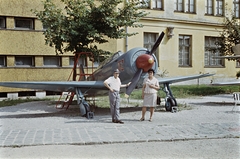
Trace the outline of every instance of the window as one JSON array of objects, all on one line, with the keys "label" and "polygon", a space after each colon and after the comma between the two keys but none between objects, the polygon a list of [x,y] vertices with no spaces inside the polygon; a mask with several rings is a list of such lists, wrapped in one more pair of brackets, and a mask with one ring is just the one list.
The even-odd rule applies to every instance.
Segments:
[{"label": "window", "polygon": [[154,9],[158,9],[163,10],[163,0],[152,0],[152,7],[150,8]]},{"label": "window", "polygon": [[69,57],[69,66],[74,66],[74,57]]},{"label": "window", "polygon": [[233,4],[234,10],[233,8],[234,12],[234,17],[239,18],[240,18],[240,14],[239,10],[240,2],[239,0],[233,0]]},{"label": "window", "polygon": [[34,62],[34,57],[30,56],[15,56],[15,66],[25,66],[23,67],[28,66],[34,66],[35,65]]},{"label": "window", "polygon": [[5,67],[6,65],[6,57],[4,56],[0,56],[0,67]]},{"label": "window", "polygon": [[51,67],[57,67],[61,66],[61,58],[58,56],[50,56],[48,57],[44,57],[43,59],[44,61],[43,62],[44,66]]},{"label": "window", "polygon": [[46,25],[43,25],[43,29],[45,32],[48,28]]},{"label": "window", "polygon": [[[157,39],[159,35],[158,33],[144,33],[144,48],[148,48],[146,49],[151,50]],[[158,51],[159,53],[158,49],[157,49],[155,54],[157,59],[159,59],[159,54]]]},{"label": "window", "polygon": [[185,35],[180,35],[179,38],[179,66],[191,66],[191,36]]},{"label": "window", "polygon": [[179,12],[183,12],[184,11],[183,8],[183,0],[175,0],[175,11]]},{"label": "window", "polygon": [[[80,57],[78,60],[77,66],[83,65],[84,67],[85,65],[85,57]],[[74,66],[74,59],[76,58],[72,57],[69,57],[69,64],[70,66]]]},{"label": "window", "polygon": [[15,28],[18,29],[29,30],[33,30],[34,28],[34,20],[29,18],[15,18]]},{"label": "window", "polygon": [[187,0],[186,7],[186,12],[193,13],[195,13],[195,0]]},{"label": "window", "polygon": [[221,16],[223,16],[223,0],[216,0],[216,15]]},{"label": "window", "polygon": [[6,18],[4,17],[0,17],[0,29],[6,28]]},{"label": "window", "polygon": [[239,62],[240,58],[239,60],[237,58],[236,63],[236,67],[239,68],[240,66],[240,60]]},{"label": "window", "polygon": [[209,66],[222,67],[224,66],[224,60],[219,58],[213,58],[216,56],[220,56],[220,54],[217,50],[214,54],[211,50],[217,48],[216,43],[218,39],[219,38],[213,37],[205,37],[205,53],[204,60],[205,58],[204,62],[205,66]]},{"label": "window", "polygon": [[213,15],[213,0],[205,0],[205,14],[209,15]]},{"label": "window", "polygon": [[150,1],[152,0],[140,0],[140,4],[141,3],[139,7],[142,8],[146,8],[150,9]]}]

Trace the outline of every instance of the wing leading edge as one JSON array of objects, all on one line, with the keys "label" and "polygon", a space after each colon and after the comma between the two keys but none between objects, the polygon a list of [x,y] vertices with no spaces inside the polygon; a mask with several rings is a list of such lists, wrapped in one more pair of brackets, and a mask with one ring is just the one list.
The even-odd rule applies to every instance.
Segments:
[{"label": "wing leading edge", "polygon": [[213,83],[210,85],[216,86],[229,85],[240,85],[240,81],[239,81],[235,80],[237,81],[223,82],[217,83]]},{"label": "wing leading edge", "polygon": [[0,82],[0,86],[18,88],[24,88],[38,90],[54,91],[59,92],[75,91],[75,88],[89,89],[104,89],[105,87],[103,83],[103,81],[64,81],[58,81],[60,82],[55,81],[53,82]]},{"label": "wing leading edge", "polygon": [[159,84],[170,83],[168,84],[175,83],[184,81],[191,80],[200,78],[209,77],[207,76],[212,76],[215,74],[210,74],[206,73],[208,74],[201,74],[197,75],[185,76],[176,77],[168,78],[158,78]]}]

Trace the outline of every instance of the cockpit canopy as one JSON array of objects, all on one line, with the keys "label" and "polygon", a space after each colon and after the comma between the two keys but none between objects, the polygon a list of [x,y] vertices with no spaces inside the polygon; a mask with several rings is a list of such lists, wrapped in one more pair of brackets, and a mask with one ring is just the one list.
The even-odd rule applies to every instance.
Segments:
[{"label": "cockpit canopy", "polygon": [[123,52],[119,51],[113,54],[113,55],[106,59],[102,62],[101,63],[98,67],[99,68],[100,68],[105,65],[116,59],[122,55],[123,55]]}]

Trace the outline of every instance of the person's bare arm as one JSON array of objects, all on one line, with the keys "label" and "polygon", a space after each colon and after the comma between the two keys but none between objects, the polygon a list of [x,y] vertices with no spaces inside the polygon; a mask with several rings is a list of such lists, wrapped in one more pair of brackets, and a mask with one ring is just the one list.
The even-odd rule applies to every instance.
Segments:
[{"label": "person's bare arm", "polygon": [[130,82],[127,84],[122,85],[119,87],[128,87],[129,86],[131,82]]}]

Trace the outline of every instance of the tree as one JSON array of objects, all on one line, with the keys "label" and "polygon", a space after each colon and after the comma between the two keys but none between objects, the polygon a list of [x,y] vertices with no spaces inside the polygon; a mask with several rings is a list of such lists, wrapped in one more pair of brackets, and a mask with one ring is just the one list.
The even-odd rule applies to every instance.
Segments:
[{"label": "tree", "polygon": [[[72,52],[93,52],[95,60],[99,55],[107,54],[111,53],[97,48],[96,44],[100,44],[108,42],[107,38],[108,39],[118,39],[123,38],[137,34],[136,32],[130,33],[126,32],[125,27],[142,27],[142,25],[138,23],[141,18],[147,15],[144,11],[140,11],[138,7],[142,3],[137,0],[129,0],[125,2],[121,0],[61,0],[61,3],[63,3],[64,8],[58,8],[51,0],[47,0],[43,2],[44,10],[40,11],[34,9],[33,11],[47,29],[44,33],[45,37],[45,43],[50,46],[55,48],[57,54],[62,54],[69,51]],[[117,8],[122,5],[124,7]]]},{"label": "tree", "polygon": [[[232,15],[229,19],[229,17],[225,17],[224,21],[223,25],[224,24],[223,30],[224,31],[220,32],[220,39],[216,44],[218,48],[216,49],[219,50],[220,54],[224,56],[230,56],[230,57],[226,59],[230,60],[234,60],[232,61],[238,60],[236,61],[240,62],[240,59],[238,58],[231,58],[232,55],[234,55],[234,51],[233,53],[232,47],[237,46],[235,45],[240,44],[240,28],[239,19],[236,18]],[[239,70],[236,74],[236,76],[238,79],[240,75],[240,71]]]},{"label": "tree", "polygon": [[232,50],[232,47],[238,44],[240,44],[240,28],[239,19],[237,19],[234,17],[230,18],[226,17],[224,19],[224,25],[223,29],[220,33],[220,40],[216,42],[217,48],[217,49],[220,53],[220,54],[225,56],[230,55],[230,56],[234,54]]}]

